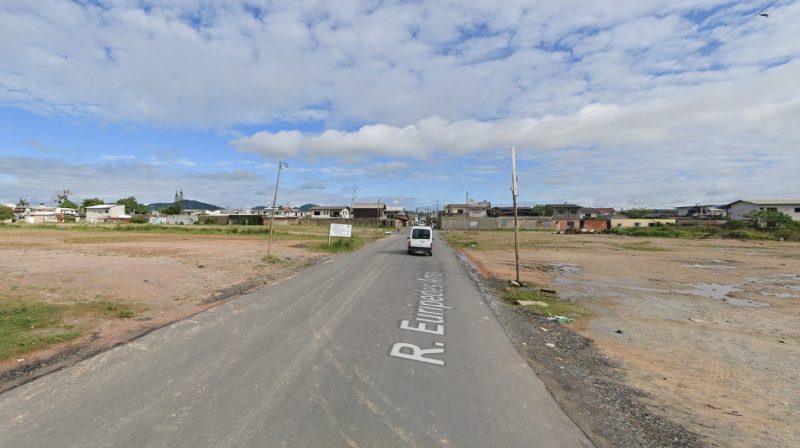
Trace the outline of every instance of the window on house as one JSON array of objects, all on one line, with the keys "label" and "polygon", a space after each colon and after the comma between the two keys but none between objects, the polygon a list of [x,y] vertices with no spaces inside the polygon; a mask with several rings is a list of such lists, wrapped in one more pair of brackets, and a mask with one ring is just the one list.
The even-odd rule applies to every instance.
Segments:
[{"label": "window on house", "polygon": [[800,207],[795,207],[794,210],[795,213],[800,213]]},{"label": "window on house", "polygon": [[777,211],[777,208],[773,207],[769,207],[768,206],[767,211]]},{"label": "window on house", "polygon": [[640,227],[641,222],[640,224],[640,222],[635,222],[634,225],[634,227]]},{"label": "window on house", "polygon": [[313,212],[314,216],[318,216],[320,215],[320,211],[315,211]]},{"label": "window on house", "polygon": [[577,215],[578,211],[576,210],[570,210],[570,214],[573,215]]}]

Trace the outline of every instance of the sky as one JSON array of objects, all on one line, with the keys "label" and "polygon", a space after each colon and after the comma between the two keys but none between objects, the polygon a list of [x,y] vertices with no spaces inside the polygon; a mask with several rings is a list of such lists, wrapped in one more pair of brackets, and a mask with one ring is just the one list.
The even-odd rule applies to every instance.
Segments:
[{"label": "sky", "polygon": [[278,204],[343,204],[378,200],[412,209],[474,199],[511,204],[511,147],[516,147],[520,205],[567,202],[600,207],[669,207],[699,203],[725,203],[744,198],[798,198],[800,189],[800,1],[650,0],[536,2],[511,0],[407,1],[104,0],[29,2],[0,0],[0,202],[53,203],[57,191],[70,189],[74,201],[97,196],[108,202],[133,195],[142,203],[171,202],[176,190],[183,189],[184,197],[233,208],[271,204],[279,160],[289,165],[281,171]]}]

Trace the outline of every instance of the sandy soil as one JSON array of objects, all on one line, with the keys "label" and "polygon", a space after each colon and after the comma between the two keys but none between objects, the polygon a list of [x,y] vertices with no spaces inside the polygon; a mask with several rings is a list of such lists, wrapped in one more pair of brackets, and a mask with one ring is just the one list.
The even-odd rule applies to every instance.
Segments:
[{"label": "sandy soil", "polygon": [[78,344],[90,343],[96,346],[108,346],[147,329],[165,324],[214,306],[203,300],[227,287],[260,277],[286,275],[323,254],[307,251],[304,240],[280,240],[272,242],[272,254],[281,258],[280,263],[267,263],[262,259],[266,253],[266,241],[260,237],[227,235],[218,236],[115,232],[102,233],[81,231],[0,229],[0,299],[40,301],[62,304],[100,300],[106,300],[131,305],[137,312],[133,319],[104,318],[94,315],[84,315],[76,325],[87,330],[78,340],[19,358],[0,362],[0,371],[18,367]]},{"label": "sandy soil", "polygon": [[[800,244],[781,242],[743,242],[727,240],[686,240],[594,235],[557,235],[540,232],[522,233],[522,280],[555,289],[562,298],[579,301],[591,310],[593,318],[576,321],[571,327],[595,341],[596,347],[623,365],[630,384],[648,393],[651,407],[702,436],[712,446],[741,447],[800,447],[800,279]],[[465,251],[484,274],[511,280],[514,274],[513,234],[508,232],[483,232],[476,237],[480,248]]]}]

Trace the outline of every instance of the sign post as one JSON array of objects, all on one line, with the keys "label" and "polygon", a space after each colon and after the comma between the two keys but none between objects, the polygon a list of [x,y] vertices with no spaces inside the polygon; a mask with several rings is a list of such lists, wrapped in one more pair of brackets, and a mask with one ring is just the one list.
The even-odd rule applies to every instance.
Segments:
[{"label": "sign post", "polygon": [[328,243],[330,246],[332,237],[344,237],[348,238],[352,237],[352,225],[348,224],[338,224],[332,223],[329,230]]}]

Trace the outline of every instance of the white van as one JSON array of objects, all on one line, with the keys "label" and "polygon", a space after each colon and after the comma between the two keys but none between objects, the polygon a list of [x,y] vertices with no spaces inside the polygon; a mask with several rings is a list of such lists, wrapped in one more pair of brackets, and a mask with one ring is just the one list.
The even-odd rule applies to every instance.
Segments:
[{"label": "white van", "polygon": [[413,226],[408,237],[408,255],[418,252],[432,256],[433,236],[432,228],[425,226]]}]

